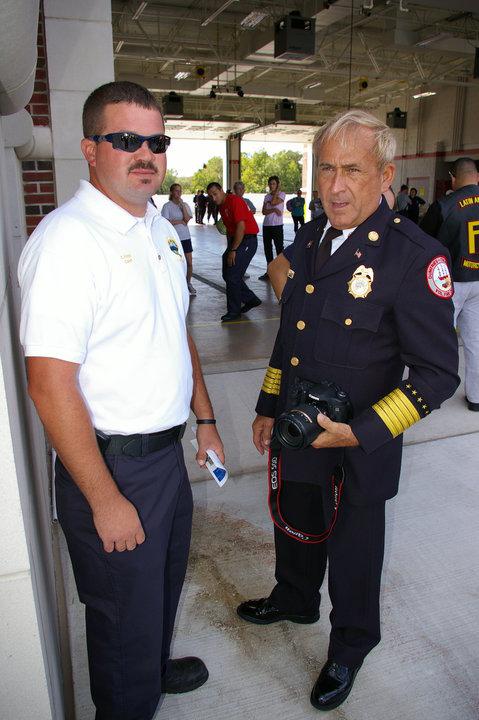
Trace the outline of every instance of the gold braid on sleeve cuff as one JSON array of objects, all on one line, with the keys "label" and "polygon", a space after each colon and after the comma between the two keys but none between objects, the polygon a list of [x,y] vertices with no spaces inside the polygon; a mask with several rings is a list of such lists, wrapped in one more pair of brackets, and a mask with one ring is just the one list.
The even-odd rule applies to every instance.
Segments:
[{"label": "gold braid on sleeve cuff", "polygon": [[282,370],[269,366],[267,369],[262,387],[262,392],[272,395],[279,395],[280,389]]},{"label": "gold braid on sleeve cuff", "polygon": [[372,408],[378,415],[394,437],[398,436],[415,423],[430,413],[428,405],[417,389],[415,389],[409,381],[404,387],[395,389],[372,406]]}]

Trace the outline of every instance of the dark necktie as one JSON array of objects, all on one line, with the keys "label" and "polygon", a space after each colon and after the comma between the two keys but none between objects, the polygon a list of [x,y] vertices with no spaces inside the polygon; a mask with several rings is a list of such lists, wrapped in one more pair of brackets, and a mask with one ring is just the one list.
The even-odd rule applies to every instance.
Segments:
[{"label": "dark necktie", "polygon": [[317,275],[331,255],[332,245],[332,240],[342,235],[342,231],[330,226],[322,240],[316,253],[315,264],[315,275]]}]

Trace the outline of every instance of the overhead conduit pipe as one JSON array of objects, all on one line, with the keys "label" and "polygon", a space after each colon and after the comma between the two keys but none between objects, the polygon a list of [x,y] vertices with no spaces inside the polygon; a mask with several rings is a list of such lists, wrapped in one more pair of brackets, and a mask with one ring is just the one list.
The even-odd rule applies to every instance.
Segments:
[{"label": "overhead conduit pipe", "polygon": [[39,5],[39,0],[1,0],[0,17],[0,115],[4,117],[2,124],[7,145],[15,148],[18,159],[50,159],[52,155],[52,139],[50,127],[34,126],[30,116],[24,108],[29,102],[33,93],[37,61],[37,40]]},{"label": "overhead conduit pipe", "polygon": [[0,12],[0,115],[10,115],[16,113],[27,105],[33,93],[37,60],[37,39],[39,4],[39,0],[2,0]]}]

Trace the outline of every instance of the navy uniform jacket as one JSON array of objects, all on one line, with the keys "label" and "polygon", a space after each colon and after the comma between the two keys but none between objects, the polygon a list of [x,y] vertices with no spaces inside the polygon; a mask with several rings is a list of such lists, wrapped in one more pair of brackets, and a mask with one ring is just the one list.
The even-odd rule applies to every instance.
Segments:
[{"label": "navy uniform jacket", "polygon": [[[256,408],[258,415],[275,417],[292,405],[287,395],[295,378],[317,382],[324,379],[334,382],[349,394],[354,408],[354,417],[350,424],[360,444],[357,448],[282,450],[282,472],[284,480],[316,483],[328,481],[336,464],[343,463],[346,476],[344,493],[352,503],[365,504],[389,498],[396,495],[400,472],[403,430],[428,414],[454,393],[459,383],[457,338],[453,325],[452,289],[447,264],[447,250],[410,221],[391,212],[384,199],[377,211],[353,232],[316,275],[312,270],[315,250],[326,223],[325,215],[306,224],[296,234],[289,276],[281,298],[282,310],[281,322],[270,363]],[[405,366],[409,367],[409,379],[402,380]]]}]

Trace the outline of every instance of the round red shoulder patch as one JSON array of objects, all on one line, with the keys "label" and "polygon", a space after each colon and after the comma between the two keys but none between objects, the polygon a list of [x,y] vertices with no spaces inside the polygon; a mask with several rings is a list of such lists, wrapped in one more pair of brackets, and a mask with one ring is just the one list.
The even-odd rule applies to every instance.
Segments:
[{"label": "round red shoulder patch", "polygon": [[446,258],[443,256],[437,256],[428,264],[426,272],[426,278],[428,286],[431,292],[438,297],[446,299],[452,298],[454,291],[453,285]]}]

